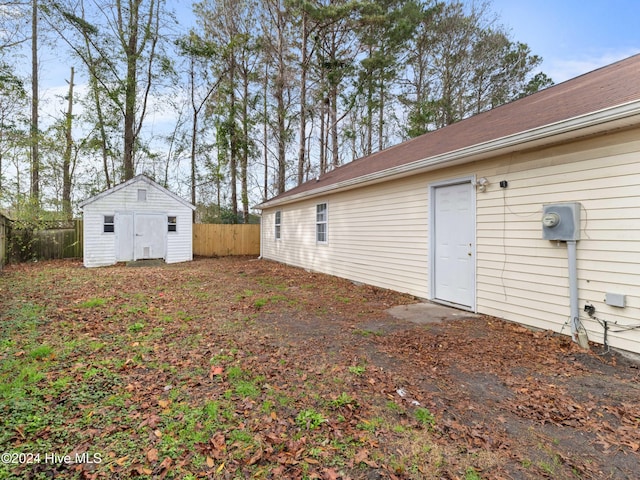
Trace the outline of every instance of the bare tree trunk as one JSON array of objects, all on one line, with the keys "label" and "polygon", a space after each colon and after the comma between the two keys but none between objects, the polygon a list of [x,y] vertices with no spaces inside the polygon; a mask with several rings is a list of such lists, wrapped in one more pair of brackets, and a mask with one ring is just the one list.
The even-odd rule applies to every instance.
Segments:
[{"label": "bare tree trunk", "polygon": [[263,149],[264,171],[263,200],[266,201],[268,197],[268,121],[268,103],[267,99],[268,83],[268,63],[265,62],[263,98]]},{"label": "bare tree trunk", "polygon": [[331,138],[332,156],[332,166],[335,168],[339,166],[338,143],[338,118],[337,116],[338,90],[337,86],[332,86],[331,90],[330,109]]},{"label": "bare tree trunk", "polygon": [[[249,72],[243,67],[243,91],[242,114],[242,132],[243,138],[242,145],[240,173],[241,183],[241,195],[243,214],[243,223],[249,223],[249,208],[248,185],[248,180],[249,140],[249,114],[248,110],[249,94]],[[246,62],[243,62],[243,66],[246,67]]]},{"label": "bare tree trunk", "polygon": [[[198,110],[195,104],[195,69],[194,60],[192,56],[191,60],[190,79],[192,114],[191,157],[191,203],[196,206],[196,147],[198,124]],[[196,223],[196,210],[193,210],[192,215],[192,222]]]},{"label": "bare tree trunk", "polygon": [[[129,1],[131,9],[129,13],[129,25],[125,26],[121,24],[119,27],[120,34],[124,36],[125,32],[129,32],[129,36],[125,49],[127,61],[127,70],[125,82],[124,137],[124,148],[123,173],[125,181],[133,178],[135,171],[134,162],[135,140],[135,121],[137,89],[138,27],[138,22],[139,18],[138,14],[139,0]],[[119,14],[121,9],[120,1],[118,0]]]},{"label": "bare tree trunk", "polygon": [[[94,88],[94,92],[96,111],[98,119],[100,134],[100,140],[102,155],[103,167],[107,189],[112,187],[112,181],[109,170],[109,162],[108,139],[105,127],[104,118],[102,111],[102,105],[97,88]],[[91,82],[97,87],[95,80]]]},{"label": "bare tree trunk", "polygon": [[[128,4],[123,9],[122,0],[116,0],[118,34],[126,59],[126,77],[124,81],[124,149],[123,172],[125,181],[135,176],[135,159],[136,143],[144,121],[149,95],[154,79],[152,65],[156,57],[156,49],[159,38],[159,25],[161,13],[160,0],[149,0],[147,18],[143,18],[144,24],[140,26],[140,7],[145,0],[128,0]],[[138,69],[143,50],[148,47],[145,69],[141,80],[138,79]],[[139,92],[142,99],[138,99]],[[126,18],[127,25],[123,24]]]},{"label": "bare tree trunk", "polygon": [[278,171],[277,194],[284,193],[286,186],[286,112],[284,99],[285,91],[285,74],[284,37],[284,21],[282,17],[282,11],[278,2],[277,7],[277,28],[278,32],[277,49],[277,73],[275,89],[275,94],[277,102],[277,117],[278,139]]},{"label": "bare tree trunk", "polygon": [[307,108],[306,101],[307,87],[306,83],[307,79],[308,57],[307,46],[308,39],[307,16],[306,12],[302,12],[301,68],[300,87],[300,103],[299,136],[299,146],[297,172],[297,184],[299,185],[304,182],[304,177],[306,154],[306,116]]},{"label": "bare tree trunk", "polygon": [[[198,115],[194,110],[192,121],[192,128],[191,151],[191,203],[196,206],[196,145],[198,122]],[[192,215],[192,222],[195,223],[196,221],[196,210],[193,210]]]},{"label": "bare tree trunk", "polygon": [[[366,84],[366,106],[367,112],[365,124],[365,128],[367,129],[366,136],[366,145],[364,154],[367,156],[372,154],[373,136],[373,80],[370,69],[368,72],[368,77]],[[368,47],[368,55],[369,59],[372,57],[373,51],[372,45]]]},{"label": "bare tree trunk", "polygon": [[327,156],[326,152],[327,148],[326,141],[326,110],[326,101],[324,97],[321,99],[320,118],[320,140],[319,151],[320,155],[319,164],[320,175],[326,173],[327,169],[327,164],[326,160]]},{"label": "bare tree trunk", "polygon": [[383,150],[384,146],[384,122],[385,114],[384,116],[385,100],[385,90],[384,79],[382,79],[380,83],[380,95],[378,115],[378,151]]},{"label": "bare tree trunk", "polygon": [[32,0],[32,40],[31,44],[32,50],[32,101],[31,124],[31,197],[37,202],[39,202],[40,194],[40,188],[39,175],[40,171],[39,150],[39,112],[38,114],[39,94],[38,63],[38,4],[37,0]]},{"label": "bare tree trunk", "polygon": [[65,148],[63,156],[63,184],[62,201],[63,211],[67,220],[72,220],[71,197],[71,188],[72,184],[71,171],[71,161],[73,153],[72,123],[73,121],[73,100],[74,78],[74,67],[71,68],[68,97],[68,107],[65,122]]},{"label": "bare tree trunk", "polygon": [[237,186],[237,167],[238,141],[236,129],[236,102],[234,85],[236,64],[235,54],[232,54],[229,72],[231,89],[230,90],[230,116],[229,120],[230,136],[230,157],[229,168],[230,170],[231,206],[234,217],[234,223],[237,223],[238,211]]}]

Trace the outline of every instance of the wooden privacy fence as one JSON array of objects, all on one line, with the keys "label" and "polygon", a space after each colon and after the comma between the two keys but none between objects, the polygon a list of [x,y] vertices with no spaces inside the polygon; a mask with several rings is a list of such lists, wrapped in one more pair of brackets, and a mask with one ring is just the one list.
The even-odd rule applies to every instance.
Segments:
[{"label": "wooden privacy fence", "polygon": [[[25,230],[10,228],[9,221],[0,215],[0,268],[11,256],[13,261],[24,261],[34,259],[42,260],[68,258],[83,258],[83,220],[76,220],[67,228],[54,228],[38,230]],[[252,224],[193,224],[193,254],[200,256],[260,255],[260,225]]]},{"label": "wooden privacy fence", "polygon": [[260,255],[260,225],[252,224],[193,224],[193,255],[213,257],[214,256],[251,255]]},{"label": "wooden privacy fence", "polygon": [[9,220],[4,216],[0,214],[0,271],[6,262],[8,255],[8,244],[10,228],[9,224]]},{"label": "wooden privacy fence", "polygon": [[40,230],[35,233],[35,243],[34,248],[37,258],[44,259],[82,258],[83,254],[83,222],[80,220],[74,220],[72,228],[63,228]]},{"label": "wooden privacy fence", "polygon": [[9,237],[10,253],[8,257],[13,261],[44,260],[70,258],[83,258],[83,222],[78,219],[57,227],[39,229],[21,228],[12,227]]}]

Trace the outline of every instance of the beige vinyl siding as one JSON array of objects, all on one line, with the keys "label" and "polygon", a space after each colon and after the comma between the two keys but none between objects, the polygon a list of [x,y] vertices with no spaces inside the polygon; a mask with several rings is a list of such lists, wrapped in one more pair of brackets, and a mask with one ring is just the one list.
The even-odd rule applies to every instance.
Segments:
[{"label": "beige vinyl siding", "polygon": [[[429,299],[428,187],[437,182],[473,175],[490,180],[486,192],[476,192],[476,310],[480,312],[535,327],[569,334],[569,291],[567,249],[566,243],[542,240],[541,216],[544,203],[581,202],[581,238],[577,244],[579,303],[581,318],[591,340],[602,343],[603,327],[582,312],[586,301],[596,306],[596,317],[623,325],[640,325],[640,139],[638,129],[562,145],[505,156],[467,165],[442,169],[402,179],[275,207],[282,210],[282,241],[273,240],[273,208],[263,211],[263,257]],[[640,329],[624,332],[608,332],[611,346],[640,353]],[[315,204],[328,203],[328,244],[315,244]],[[626,308],[608,307],[604,302],[606,292],[626,294]],[[500,180],[508,180],[508,189],[499,188]]]},{"label": "beige vinyl siding", "polygon": [[[427,206],[428,188],[420,181],[405,181],[387,183],[280,207],[263,211],[263,257],[365,283],[425,297],[428,288],[427,236]],[[328,209],[328,240],[326,244],[315,242],[315,206],[326,201]],[[274,241],[273,228],[276,209],[282,210],[282,237],[280,241]]]},{"label": "beige vinyl siding", "polygon": [[[640,162],[638,134],[636,130],[497,160],[486,164],[488,168],[477,175],[486,175],[492,183],[486,193],[477,195],[477,298],[479,311],[536,327],[569,333],[568,265],[566,244],[541,240],[540,221],[543,203],[578,202],[582,203],[581,220],[581,238],[577,244],[579,303],[581,318],[590,339],[599,342],[603,342],[603,327],[582,312],[586,302],[595,305],[597,317],[627,325],[640,324]],[[608,340],[613,347],[640,352],[640,331],[610,332]],[[626,294],[627,306],[623,309],[605,305],[604,300],[606,292]],[[510,187],[501,190],[497,184],[503,179],[508,180]]]}]

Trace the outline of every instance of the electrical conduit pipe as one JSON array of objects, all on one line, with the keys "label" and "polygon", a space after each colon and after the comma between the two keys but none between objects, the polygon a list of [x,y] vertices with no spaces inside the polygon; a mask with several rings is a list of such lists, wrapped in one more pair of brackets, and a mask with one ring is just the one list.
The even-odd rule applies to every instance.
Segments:
[{"label": "electrical conduit pipe", "polygon": [[586,331],[581,324],[579,317],[580,313],[578,295],[577,260],[577,240],[567,240],[568,263],[569,277],[570,323],[571,332],[573,341],[578,343],[583,348],[588,348],[588,340]]}]

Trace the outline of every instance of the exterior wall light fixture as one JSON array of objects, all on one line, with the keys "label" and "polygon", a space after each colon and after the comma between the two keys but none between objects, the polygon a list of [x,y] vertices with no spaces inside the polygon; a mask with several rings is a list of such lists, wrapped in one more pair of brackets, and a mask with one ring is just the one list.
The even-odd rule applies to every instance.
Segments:
[{"label": "exterior wall light fixture", "polygon": [[487,187],[490,183],[486,177],[481,177],[476,181],[477,190],[481,192],[485,192]]}]

